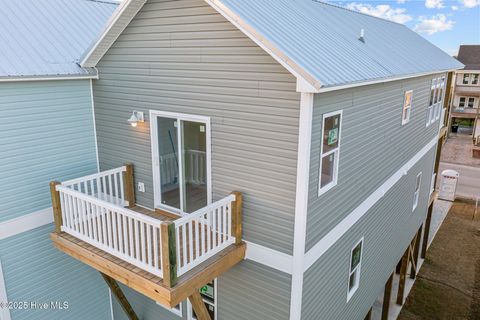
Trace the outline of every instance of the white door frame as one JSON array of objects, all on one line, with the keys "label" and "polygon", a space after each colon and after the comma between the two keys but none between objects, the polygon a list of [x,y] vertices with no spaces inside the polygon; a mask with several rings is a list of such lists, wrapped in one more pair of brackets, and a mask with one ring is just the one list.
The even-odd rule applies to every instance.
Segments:
[{"label": "white door frame", "polygon": [[[210,117],[163,111],[155,110],[149,110],[151,143],[152,163],[154,202],[154,208],[162,209],[177,214],[182,215],[186,214],[182,210],[162,204],[161,199],[161,188],[160,163],[158,145],[158,124],[157,117],[161,117],[175,119],[178,121],[186,121],[204,123],[206,127],[206,158],[207,180],[207,204],[211,204],[212,200],[211,173],[211,132]],[[183,188],[183,170],[180,170],[180,164],[179,166],[180,203],[182,204],[184,195]],[[181,149],[182,144],[181,142],[180,125],[177,125],[177,136],[179,149]],[[178,150],[178,160],[179,164],[183,163],[183,156],[181,150]]]}]

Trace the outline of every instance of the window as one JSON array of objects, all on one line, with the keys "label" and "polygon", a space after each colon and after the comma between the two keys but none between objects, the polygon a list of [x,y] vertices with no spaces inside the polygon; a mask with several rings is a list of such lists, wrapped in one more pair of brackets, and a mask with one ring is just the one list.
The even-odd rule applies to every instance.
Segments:
[{"label": "window", "polygon": [[161,304],[157,302],[157,305],[161,306],[162,308],[166,309],[175,314],[181,317],[183,317],[182,303],[179,303],[179,304],[172,308],[168,308]]},{"label": "window", "polygon": [[[215,279],[206,285],[199,289],[201,296],[209,314],[211,319],[214,320],[216,319],[216,306],[217,284],[217,280]],[[196,315],[192,307],[190,302],[188,302],[188,311],[187,318],[195,320],[197,319]]]},{"label": "window", "polygon": [[361,267],[362,258],[363,242],[363,237],[353,248],[351,251],[349,271],[348,285],[347,302],[351,298],[359,286]]},{"label": "window", "polygon": [[411,110],[412,102],[413,91],[411,90],[405,92],[403,109],[402,116],[402,125],[404,125],[409,122]]},{"label": "window", "polygon": [[463,74],[463,79],[462,83],[465,84],[469,84],[470,74]]},{"label": "window", "polygon": [[429,101],[429,104],[427,108],[426,123],[427,128],[432,122],[432,120],[434,117],[434,103],[436,92],[436,87],[437,79],[432,79],[431,84],[431,89]]},{"label": "window", "polygon": [[473,97],[469,97],[468,100],[467,107],[469,108],[473,108],[474,106],[475,98]]},{"label": "window", "polygon": [[465,107],[466,102],[466,98],[464,97],[460,97],[459,99],[459,103],[458,107],[462,109]]},{"label": "window", "polygon": [[208,205],[211,201],[210,166],[210,118],[150,110],[153,167],[154,191],[154,206],[158,208],[179,214],[190,213]]},{"label": "window", "polygon": [[439,79],[438,90],[438,95],[437,93],[438,98],[438,102],[435,109],[436,109],[435,116],[435,120],[439,120],[441,113],[442,107],[443,97],[445,82],[445,77],[441,77],[443,78]]},{"label": "window", "polygon": [[477,85],[478,83],[479,78],[479,74],[472,74],[471,77],[471,84],[473,85]]},{"label": "window", "polygon": [[416,178],[415,189],[413,205],[412,211],[415,210],[418,204],[421,183],[422,173],[419,173]]},{"label": "window", "polygon": [[322,132],[322,137],[320,151],[319,185],[319,189],[318,194],[319,196],[330,189],[337,184],[338,169],[340,145],[342,111],[338,111],[323,115]]}]

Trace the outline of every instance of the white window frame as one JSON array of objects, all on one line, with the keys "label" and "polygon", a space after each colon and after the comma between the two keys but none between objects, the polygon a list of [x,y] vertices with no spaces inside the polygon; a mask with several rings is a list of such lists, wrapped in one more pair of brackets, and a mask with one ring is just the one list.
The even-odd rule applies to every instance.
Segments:
[{"label": "white window frame", "polygon": [[[445,94],[445,86],[446,80],[445,76],[442,77],[437,79],[438,86],[437,87],[437,95],[439,95],[437,104],[435,108],[435,121],[438,121],[440,118],[441,112]],[[441,91],[441,96],[440,93],[440,89]]]},{"label": "white window frame", "polygon": [[[437,93],[437,84],[438,80],[439,79],[435,78],[431,80],[431,86],[429,94],[429,98],[428,103],[426,121],[426,127],[430,126],[434,121],[435,117],[435,106],[436,108],[435,100]],[[433,91],[433,97],[432,94],[432,89]]]},{"label": "white window frame", "polygon": [[[350,256],[348,268],[349,272],[348,271],[347,286],[347,302],[350,300],[360,286],[361,268],[363,258],[364,244],[364,237],[362,237],[359,241],[355,243],[350,252]],[[351,268],[352,264],[353,250],[361,243],[360,260],[358,264],[353,270]],[[351,275],[356,272],[355,283],[350,290],[350,281]]]},{"label": "white window frame", "polygon": [[[319,175],[318,188],[318,196],[320,196],[331,189],[337,185],[338,179],[339,162],[341,143],[342,130],[343,114],[343,110],[336,111],[323,114],[322,119],[322,125],[320,143]],[[324,135],[325,123],[325,119],[336,115],[340,115],[339,129],[338,142],[338,147],[324,154],[323,153],[323,139]],[[322,168],[322,159],[328,156],[333,153],[336,153],[334,166],[333,177],[332,181],[325,186],[321,187]]]},{"label": "white window frame", "polygon": [[[417,208],[419,200],[420,193],[422,181],[422,172],[421,172],[417,174],[415,181],[415,190],[414,194],[413,203],[412,212]],[[416,189],[417,187],[417,181],[420,180],[418,184],[418,189]]]},{"label": "white window frame", "polygon": [[[413,90],[408,90],[404,92],[403,100],[402,113],[402,126],[407,124],[408,123],[409,123],[411,115],[413,103]],[[410,104],[407,108],[406,101],[406,97],[409,92],[411,95],[411,99]],[[404,117],[405,114],[409,115],[407,116],[409,117]]]},{"label": "white window frame", "polygon": [[[464,109],[467,104],[467,97],[465,96],[459,96],[459,100],[458,107],[460,109]],[[465,101],[464,100],[464,104],[463,106],[459,105],[461,104],[461,101],[462,97]]]},{"label": "white window frame", "polygon": [[[210,117],[171,112],[155,110],[150,110],[149,113],[150,128],[152,161],[154,202],[154,207],[165,210],[169,212],[177,214],[181,216],[189,214],[179,209],[163,204],[161,200],[161,186],[160,163],[158,145],[158,126],[157,117],[161,117],[175,119],[178,121],[186,121],[204,123],[206,128],[206,146],[207,192],[207,205],[212,204],[211,167],[211,126]],[[180,203],[183,204],[183,198],[184,196],[182,170],[179,170],[180,197]],[[181,146],[181,141],[180,127],[182,126],[177,125],[177,133],[178,145]],[[181,152],[178,152],[178,162],[181,163],[183,161]]]},{"label": "white window frame", "polygon": [[[214,309],[214,318],[217,319],[218,319],[218,309],[217,307],[218,303],[217,294],[218,278],[215,278],[214,281],[214,297],[215,297],[213,305]],[[193,307],[189,300],[187,298],[187,320],[197,320],[197,319],[193,314]],[[210,304],[212,303],[208,302],[206,302]]]},{"label": "white window frame", "polygon": [[[467,98],[466,101],[466,108],[473,109],[475,108],[475,105],[476,99],[477,98],[473,97],[468,96],[470,97],[465,97]],[[473,100],[472,107],[469,107],[470,98],[471,99]]]},{"label": "white window frame", "polygon": [[[474,74],[470,74],[470,84],[473,85],[479,85],[480,83],[480,74],[476,73]],[[476,76],[477,83],[473,83],[474,77]]]},{"label": "white window frame", "polygon": [[[469,73],[465,73],[463,74],[462,75],[462,85],[466,85],[470,84],[471,75]],[[465,84],[465,77],[467,77],[467,81]]]},{"label": "white window frame", "polygon": [[179,309],[174,308],[176,307],[170,308],[169,308],[165,306],[158,302],[156,302],[156,304],[178,316],[183,317],[183,302],[178,303]]}]

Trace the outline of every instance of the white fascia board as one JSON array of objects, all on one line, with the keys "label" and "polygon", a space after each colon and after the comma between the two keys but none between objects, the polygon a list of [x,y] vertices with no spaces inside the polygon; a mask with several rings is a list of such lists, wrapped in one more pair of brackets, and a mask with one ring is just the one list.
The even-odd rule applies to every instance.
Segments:
[{"label": "white fascia board", "polygon": [[[104,50],[106,51],[101,54],[99,59],[91,61],[90,57],[96,52],[103,43],[107,35],[111,32],[113,27],[116,26],[119,21],[124,15],[127,8],[135,2],[141,2],[142,4],[126,23],[123,29],[128,26],[128,25],[134,17],[143,6],[146,2],[146,0],[123,0],[109,19],[104,29],[100,34],[88,51],[87,51],[82,59],[81,58],[80,66],[85,67],[95,67],[100,59],[109,48],[110,48],[111,44],[109,44]],[[113,41],[117,40],[115,38]]]},{"label": "white fascia board", "polygon": [[32,213],[23,215],[19,217],[8,220],[0,223],[0,240],[28,231],[53,222],[53,212],[51,207],[49,208],[43,209]]},{"label": "white fascia board", "polygon": [[304,258],[305,254],[306,230],[307,218],[308,194],[309,181],[310,161],[312,126],[314,93],[301,93],[299,127],[297,167],[295,210],[294,241],[292,271],[292,280],[290,306],[290,320],[300,320],[301,315],[303,288]]},{"label": "white fascia board", "polygon": [[317,93],[321,93],[352,88],[370,85],[395,81],[414,78],[430,75],[455,71],[459,69],[449,69],[447,70],[442,70],[427,72],[413,74],[388,78],[384,78],[375,80],[357,82],[349,84],[335,86],[327,87],[323,87],[318,90]]},{"label": "white fascia board", "polygon": [[[0,304],[4,304],[8,302],[8,299],[6,290],[6,286],[4,277],[3,272],[1,261],[0,262]],[[10,309],[3,305],[0,308],[0,319],[3,320],[11,320]]]},{"label": "white fascia board", "polygon": [[91,74],[89,75],[75,75],[67,76],[69,75],[55,76],[36,76],[14,77],[4,77],[0,78],[0,82],[15,82],[38,81],[48,81],[71,80],[81,80],[98,79],[98,74]]},{"label": "white fascia board", "polygon": [[331,230],[305,254],[304,268],[303,271],[305,272],[326,252],[353,226],[391,189],[404,175],[435,146],[437,145],[438,139],[438,135],[437,135],[395,173],[389,178],[366,199],[346,217]]}]

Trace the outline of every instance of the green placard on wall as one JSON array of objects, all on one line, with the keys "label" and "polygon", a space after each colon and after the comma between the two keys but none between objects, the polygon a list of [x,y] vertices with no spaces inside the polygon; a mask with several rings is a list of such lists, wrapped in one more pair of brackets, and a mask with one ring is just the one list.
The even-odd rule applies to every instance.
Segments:
[{"label": "green placard on wall", "polygon": [[328,134],[328,138],[327,142],[329,146],[330,145],[336,143],[338,139],[338,128],[334,128],[330,130],[329,130]]}]

